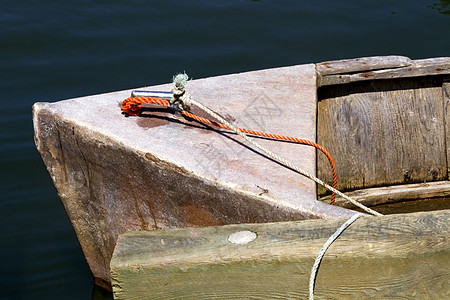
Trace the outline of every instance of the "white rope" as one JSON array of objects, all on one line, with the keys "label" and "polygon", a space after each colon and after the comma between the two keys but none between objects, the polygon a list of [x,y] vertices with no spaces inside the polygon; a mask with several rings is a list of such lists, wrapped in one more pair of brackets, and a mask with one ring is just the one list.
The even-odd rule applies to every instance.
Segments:
[{"label": "white rope", "polygon": [[182,107],[194,105],[198,107],[204,111],[224,125],[228,127],[237,134],[243,138],[248,142],[265,153],[267,155],[286,166],[307,177],[317,183],[323,186],[330,191],[340,196],[369,213],[378,216],[383,215],[367,207],[339,191],[321,180],[312,174],[309,173],[296,166],[283,158],[255,142],[255,141],[238,129],[230,123],[208,108],[195,100],[185,91],[184,87],[189,77],[185,74],[179,74],[173,78],[175,86],[172,92],[174,93],[174,97],[171,103],[182,102],[180,103]]},{"label": "white rope", "polygon": [[[327,184],[315,176],[305,171],[286,160],[257,143],[251,138],[214,112],[202,104],[196,101],[185,91],[184,86],[188,79],[187,74],[178,74],[178,75],[174,77],[175,88],[171,91],[174,93],[174,97],[171,103],[174,103],[182,107],[190,107],[191,105],[195,105],[229,128],[248,142],[265,153],[265,154],[286,166],[309,178],[329,190],[349,201],[367,212],[377,216],[381,216],[383,215],[367,207]],[[365,215],[361,213],[355,214],[348,220],[329,238],[320,251],[312,268],[309,286],[309,299],[314,300],[314,288],[317,271],[321,261],[325,253],[329,247],[339,236],[339,235],[355,221],[359,218]]]},{"label": "white rope", "polygon": [[360,217],[364,217],[364,214],[358,213],[356,214],[355,214],[340,227],[327,241],[323,246],[315,260],[315,262],[312,268],[309,285],[309,299],[312,300],[314,299],[314,289],[317,271],[321,261],[325,253],[329,247],[339,236],[339,235],[355,221]]},{"label": "white rope", "polygon": [[303,170],[286,160],[262,146],[257,143],[230,123],[221,117],[205,106],[195,100],[191,98],[191,103],[196,106],[203,110],[224,125],[225,125],[235,132],[237,134],[272,158],[276,160],[286,166],[309,178],[317,183],[321,185],[340,196],[369,213],[375,215],[380,216],[383,215],[367,207],[353,199],[349,197],[344,194],[321,180],[313,175]]}]

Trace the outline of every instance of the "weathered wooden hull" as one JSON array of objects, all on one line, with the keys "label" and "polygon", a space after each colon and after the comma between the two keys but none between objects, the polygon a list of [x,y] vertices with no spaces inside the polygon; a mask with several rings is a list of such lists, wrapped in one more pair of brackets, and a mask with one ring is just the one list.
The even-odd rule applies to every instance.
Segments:
[{"label": "weathered wooden hull", "polygon": [[[130,95],[130,90],[52,103],[36,103],[33,108],[36,144],[58,191],[97,283],[111,289],[110,262],[119,234],[129,231],[245,223],[262,223],[311,219],[329,219],[346,218],[354,214],[353,210],[326,204],[326,193],[311,181],[269,160],[250,147],[243,145],[237,137],[191,122],[172,118],[161,110],[151,110],[141,117],[125,118],[120,112],[119,103]],[[448,113],[450,60],[446,58],[416,61],[401,57],[377,57],[297,66],[230,75],[190,81],[187,87],[194,97],[241,127],[314,140],[326,146],[336,161],[340,188],[345,191],[400,184],[441,181],[444,193],[448,186]],[[314,174],[331,183],[331,172],[325,159],[309,146],[260,140],[262,144]],[[170,84],[146,88],[150,90],[170,91]],[[371,206],[381,201],[365,201]],[[322,196],[324,201],[317,201],[317,195]],[[395,135],[388,128],[394,126]]]}]

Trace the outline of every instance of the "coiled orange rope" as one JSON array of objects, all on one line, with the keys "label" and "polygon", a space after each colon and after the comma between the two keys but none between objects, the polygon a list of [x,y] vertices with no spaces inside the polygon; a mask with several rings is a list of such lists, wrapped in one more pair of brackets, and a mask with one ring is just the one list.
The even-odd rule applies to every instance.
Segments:
[{"label": "coiled orange rope", "polygon": [[[337,189],[337,178],[335,165],[331,156],[327,150],[318,144],[309,140],[286,136],[267,133],[239,128],[238,128],[241,132],[252,135],[278,140],[290,141],[311,146],[319,150],[325,154],[331,166],[333,174],[333,188]],[[142,108],[142,104],[144,103],[160,105],[166,107],[171,107],[170,102],[164,99],[149,97],[132,97],[124,100],[122,104],[121,110],[131,116],[137,116],[141,114]],[[183,109],[181,113],[186,116],[199,122],[229,130],[227,126],[222,124],[193,114]],[[333,191],[330,204],[333,205],[335,202],[335,194]]]}]

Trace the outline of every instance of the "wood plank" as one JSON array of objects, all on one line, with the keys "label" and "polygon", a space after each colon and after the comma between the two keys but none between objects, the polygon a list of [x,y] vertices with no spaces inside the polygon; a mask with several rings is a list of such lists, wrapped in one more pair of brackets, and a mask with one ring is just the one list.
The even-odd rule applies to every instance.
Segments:
[{"label": "wood plank", "polygon": [[389,69],[403,67],[412,65],[412,61],[410,58],[403,56],[374,56],[372,57],[366,57],[360,58],[329,61],[316,64],[316,68],[318,75],[323,76],[327,75],[340,74],[352,73],[366,71],[384,69]]},{"label": "wood plank", "polygon": [[[310,272],[316,255],[327,239],[345,220],[336,220],[316,220],[263,224],[230,225],[219,227],[195,228],[125,233],[120,236],[111,263],[114,299],[307,299]],[[449,226],[450,210],[435,212],[361,218],[349,227],[329,248],[321,264],[316,281],[315,295],[319,298],[353,299],[358,298],[402,298],[421,299],[425,298],[442,299],[449,297],[448,283],[450,279],[450,264],[444,263],[450,259]],[[233,244],[228,241],[230,234],[246,230],[256,234],[256,239],[246,244]]]},{"label": "wood plank", "polygon": [[[433,182],[392,186],[381,187],[358,190],[348,192],[345,194],[368,207],[377,205],[395,203],[402,201],[427,199],[432,198],[441,198],[450,196],[450,181],[439,181],[437,182]],[[341,207],[344,207],[352,209],[357,208],[353,204],[338,196],[337,195],[335,204]],[[332,196],[328,195],[320,198],[320,200],[329,204]]]},{"label": "wood plank", "polygon": [[450,76],[444,76],[443,79],[442,90],[442,94],[444,106],[445,127],[446,145],[447,164],[448,170],[448,176],[450,176],[450,142]]},{"label": "wood plank", "polygon": [[[442,82],[440,78],[427,77],[414,80],[402,79],[354,83],[350,85],[324,87],[319,89],[318,120],[318,143],[324,146],[335,160],[339,182],[337,187],[342,190],[350,190],[380,186],[447,180],[447,164],[442,93]],[[333,181],[327,159],[318,152],[318,176],[329,182]],[[324,190],[319,188],[319,194],[323,194]]]},{"label": "wood plank", "polygon": [[363,72],[358,72],[350,74],[337,74],[321,76],[318,79],[318,86],[338,85],[361,81],[386,79],[401,78],[425,76],[450,74],[450,57],[443,57],[441,58],[437,58],[422,60],[415,60],[411,66],[391,69],[385,69]]}]

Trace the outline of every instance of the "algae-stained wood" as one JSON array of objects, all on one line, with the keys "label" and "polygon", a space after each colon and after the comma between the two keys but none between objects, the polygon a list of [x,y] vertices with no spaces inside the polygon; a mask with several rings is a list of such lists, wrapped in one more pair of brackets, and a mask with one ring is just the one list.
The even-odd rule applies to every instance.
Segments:
[{"label": "algae-stained wood", "polygon": [[[344,190],[396,184],[443,180],[447,178],[447,167],[443,101],[442,92],[442,80],[439,76],[388,80],[379,80],[336,86],[323,87],[318,90],[318,142],[328,150],[335,160],[339,180],[338,188]],[[326,158],[318,155],[318,177],[332,181]]]},{"label": "algae-stained wood", "polygon": [[[325,242],[333,232],[347,220],[338,219],[258,224],[230,225],[219,227],[177,229],[148,232],[131,232],[120,235],[111,263],[114,299],[307,299],[310,272],[316,256]],[[377,298],[444,299],[450,296],[448,285],[450,278],[450,265],[446,262],[450,259],[449,226],[450,210],[434,212],[360,218],[347,229],[329,248],[320,266],[316,280],[315,294],[318,299]],[[256,233],[256,239],[246,244],[233,244],[228,241],[230,235],[240,231],[250,231]]]}]

